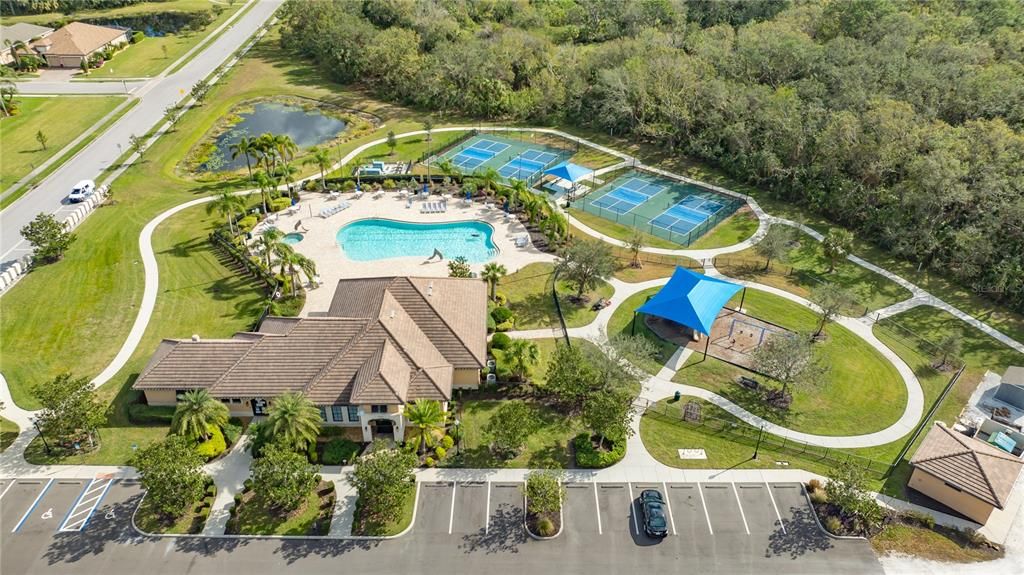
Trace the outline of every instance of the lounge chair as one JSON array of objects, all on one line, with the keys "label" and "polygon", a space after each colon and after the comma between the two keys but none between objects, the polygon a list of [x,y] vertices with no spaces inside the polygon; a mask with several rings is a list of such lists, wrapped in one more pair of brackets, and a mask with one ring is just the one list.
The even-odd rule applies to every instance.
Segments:
[{"label": "lounge chair", "polygon": [[406,207],[407,209],[411,208],[414,202],[412,197],[408,197],[406,203]]},{"label": "lounge chair", "polygon": [[362,190],[356,190],[353,196],[354,199],[358,199],[361,198],[364,193]]},{"label": "lounge chair", "polygon": [[524,235],[525,236],[520,236],[515,239],[515,246],[519,248],[526,247],[529,243],[529,237]]},{"label": "lounge chair", "polygon": [[379,190],[373,194],[372,197],[374,199],[378,199],[384,196],[384,192],[383,190]]},{"label": "lounge chair", "polygon": [[331,200],[337,200],[340,196],[340,194],[336,191],[332,190],[328,192],[328,199]]}]

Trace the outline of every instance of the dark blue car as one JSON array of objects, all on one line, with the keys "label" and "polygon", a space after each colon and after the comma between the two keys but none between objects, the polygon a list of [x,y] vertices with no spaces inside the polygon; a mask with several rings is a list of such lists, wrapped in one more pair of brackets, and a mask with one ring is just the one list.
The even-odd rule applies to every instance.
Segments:
[{"label": "dark blue car", "polygon": [[646,535],[653,538],[664,538],[668,534],[666,513],[665,512],[665,502],[660,492],[656,490],[643,490],[640,496],[640,504],[643,520],[643,530]]}]

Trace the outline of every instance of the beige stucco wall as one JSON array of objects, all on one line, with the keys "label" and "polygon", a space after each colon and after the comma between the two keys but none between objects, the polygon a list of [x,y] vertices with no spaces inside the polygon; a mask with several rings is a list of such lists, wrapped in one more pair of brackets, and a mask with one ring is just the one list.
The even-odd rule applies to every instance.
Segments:
[{"label": "beige stucco wall", "polygon": [[174,390],[162,390],[151,389],[143,391],[148,405],[157,406],[175,406],[177,402]]},{"label": "beige stucco wall", "polygon": [[453,388],[463,388],[476,389],[479,387],[480,379],[480,372],[476,369],[455,369],[453,375]]},{"label": "beige stucco wall", "polygon": [[915,468],[908,483],[909,487],[937,501],[946,505],[967,517],[983,525],[986,523],[993,509],[991,505],[967,493],[952,488],[940,479],[918,468]]}]

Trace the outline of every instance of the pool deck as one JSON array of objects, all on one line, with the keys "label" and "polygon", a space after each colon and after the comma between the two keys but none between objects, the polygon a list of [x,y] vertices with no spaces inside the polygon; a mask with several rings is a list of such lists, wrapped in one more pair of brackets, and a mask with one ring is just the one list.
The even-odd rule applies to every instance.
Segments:
[{"label": "pool deck", "polygon": [[[346,278],[402,275],[448,277],[447,260],[427,262],[421,257],[392,258],[373,261],[354,261],[346,257],[336,240],[337,233],[342,226],[356,220],[368,218],[385,218],[416,223],[436,223],[471,220],[486,222],[494,228],[492,240],[499,252],[493,261],[505,266],[509,274],[533,262],[553,262],[557,259],[553,255],[539,251],[530,244],[518,249],[514,243],[516,238],[527,234],[526,227],[513,216],[506,221],[502,210],[496,206],[488,208],[478,201],[466,206],[457,199],[448,199],[448,212],[428,214],[420,213],[421,200],[414,200],[412,208],[406,208],[406,199],[398,197],[396,191],[387,191],[382,197],[375,199],[368,193],[356,200],[353,193],[343,193],[337,200],[320,193],[302,193],[298,212],[292,215],[279,213],[277,222],[273,224],[284,233],[302,232],[305,238],[292,248],[315,261],[323,286],[307,291],[307,299],[301,315],[305,316],[311,311],[322,311],[328,307],[338,280]],[[343,201],[349,202],[351,207],[323,219],[318,215],[323,208],[336,206]],[[486,262],[471,264],[472,270],[478,273]],[[434,193],[428,200],[437,203],[442,198]]]}]

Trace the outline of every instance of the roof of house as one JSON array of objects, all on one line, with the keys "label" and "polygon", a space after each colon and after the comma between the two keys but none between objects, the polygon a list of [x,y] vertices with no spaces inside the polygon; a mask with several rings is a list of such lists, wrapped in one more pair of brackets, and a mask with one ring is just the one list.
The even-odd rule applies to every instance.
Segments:
[{"label": "roof of house", "polygon": [[1009,366],[1001,379],[1002,383],[1020,386],[1024,386],[1024,367],[1016,366]]},{"label": "roof of house", "polygon": [[35,45],[47,46],[46,55],[55,55],[87,56],[127,33],[126,29],[121,29],[78,22],[72,22],[57,30],[42,40],[38,41]]},{"label": "roof of house", "polygon": [[20,42],[27,42],[33,39],[44,35],[54,30],[48,27],[23,22],[19,22],[15,24],[0,26],[0,43],[7,41],[11,43]]},{"label": "roof of house", "polygon": [[[256,332],[241,332],[227,340],[164,340],[134,385],[138,389],[176,389],[207,388],[214,397],[269,397],[288,391],[301,391],[317,404],[405,403],[419,398],[450,400],[454,368],[478,369],[484,365],[486,344],[486,286],[477,280],[401,278],[375,278],[368,280],[340,281],[329,316],[301,318],[267,317]],[[428,295],[421,295],[415,286],[422,283]],[[480,326],[472,326],[466,318],[478,319]],[[456,299],[463,304],[457,307],[450,302]]]},{"label": "roof of house", "polygon": [[1002,509],[1024,464],[1021,460],[987,443],[952,430],[938,421],[926,436],[911,461],[914,467],[921,469],[975,497],[997,508]]}]

